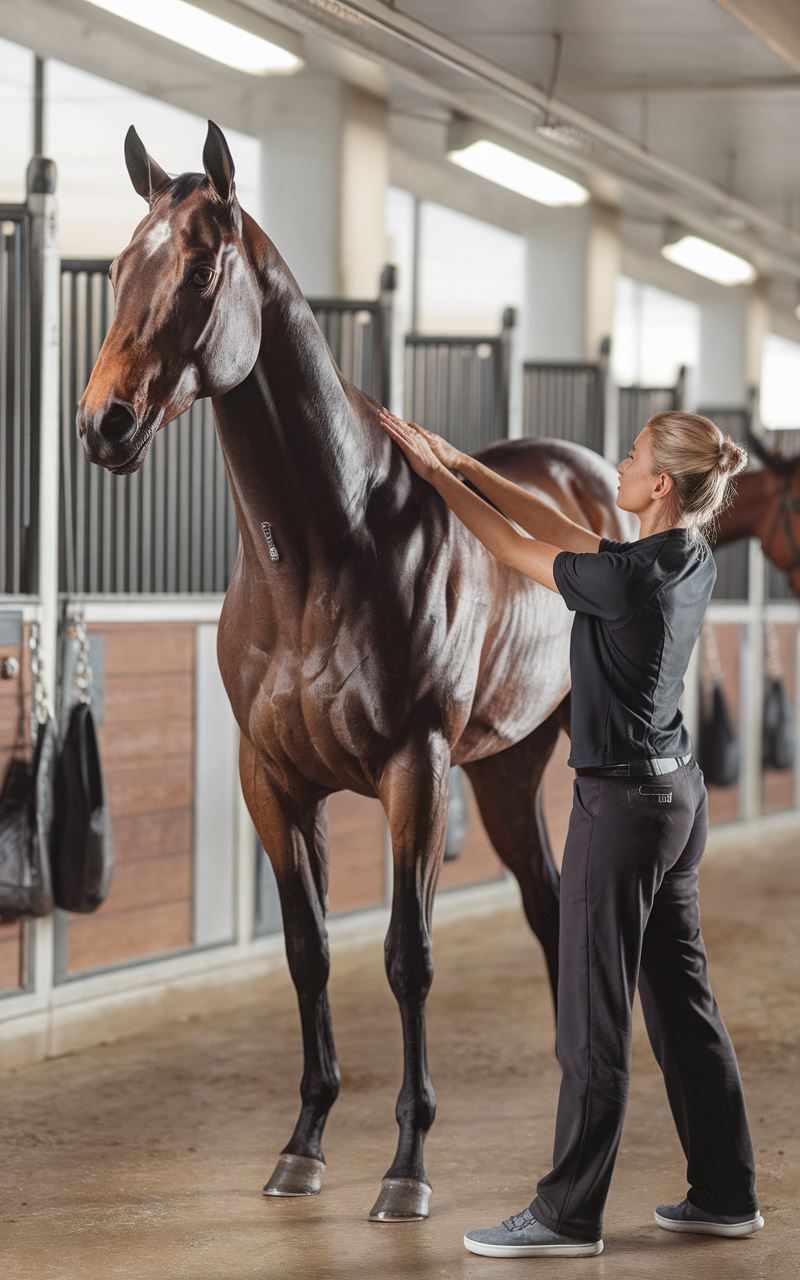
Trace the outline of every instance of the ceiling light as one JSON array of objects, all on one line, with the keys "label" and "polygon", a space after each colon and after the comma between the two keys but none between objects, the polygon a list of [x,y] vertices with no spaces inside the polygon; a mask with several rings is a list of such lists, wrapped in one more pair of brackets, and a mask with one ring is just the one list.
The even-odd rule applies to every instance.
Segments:
[{"label": "ceiling light", "polygon": [[515,152],[483,138],[457,149],[447,150],[448,158],[461,167],[528,198],[550,206],[582,205],[588,201],[590,192],[578,183]]},{"label": "ceiling light", "polygon": [[713,243],[693,235],[684,235],[674,240],[670,237],[661,250],[662,255],[670,261],[717,283],[728,286],[749,283],[756,278],[756,270],[751,263]]},{"label": "ceiling light", "polygon": [[[98,7],[204,56],[251,75],[293,72],[302,65],[300,38],[294,33],[270,23],[249,11],[245,13],[239,6],[228,2],[210,4],[217,12],[180,0],[88,0]],[[234,22],[217,15],[221,12],[236,20]],[[280,43],[275,43],[271,37],[276,34]],[[248,26],[240,25],[240,17]]]}]

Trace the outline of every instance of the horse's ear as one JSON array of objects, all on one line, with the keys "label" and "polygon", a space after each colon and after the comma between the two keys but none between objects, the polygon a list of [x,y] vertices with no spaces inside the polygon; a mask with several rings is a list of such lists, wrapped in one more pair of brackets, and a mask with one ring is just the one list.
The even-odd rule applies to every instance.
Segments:
[{"label": "horse's ear", "polygon": [[748,427],[746,433],[748,449],[757,456],[767,468],[778,474],[790,474],[793,470],[796,460],[785,455],[777,448],[768,448],[762,440]]},{"label": "horse's ear", "polygon": [[131,125],[125,137],[124,149],[126,165],[134,188],[150,205],[160,189],[171,181],[169,175],[148,154],[133,125]]},{"label": "horse's ear", "polygon": [[225,138],[220,128],[212,121],[208,119],[208,129],[203,151],[203,163],[206,175],[215,193],[224,204],[232,204],[235,193],[234,172],[234,163]]}]

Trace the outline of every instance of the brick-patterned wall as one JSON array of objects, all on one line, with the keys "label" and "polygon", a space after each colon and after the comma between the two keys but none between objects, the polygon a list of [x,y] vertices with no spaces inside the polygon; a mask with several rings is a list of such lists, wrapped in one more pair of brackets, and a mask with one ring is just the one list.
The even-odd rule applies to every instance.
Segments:
[{"label": "brick-patterned wall", "polygon": [[134,623],[96,623],[88,629],[105,637],[104,719],[97,733],[111,817],[116,866],[111,890],[104,904],[94,913],[68,917],[66,967],[70,974],[188,947],[192,940],[192,894],[195,624],[191,623]]}]

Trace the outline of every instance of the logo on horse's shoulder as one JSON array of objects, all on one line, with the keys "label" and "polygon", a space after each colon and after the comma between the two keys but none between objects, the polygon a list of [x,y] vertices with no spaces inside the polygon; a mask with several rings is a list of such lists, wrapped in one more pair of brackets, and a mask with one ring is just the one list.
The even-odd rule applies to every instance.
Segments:
[{"label": "logo on horse's shoulder", "polygon": [[279,560],[279,554],[273,536],[271,524],[266,521],[261,522],[261,528],[264,534],[267,544],[271,560]]}]

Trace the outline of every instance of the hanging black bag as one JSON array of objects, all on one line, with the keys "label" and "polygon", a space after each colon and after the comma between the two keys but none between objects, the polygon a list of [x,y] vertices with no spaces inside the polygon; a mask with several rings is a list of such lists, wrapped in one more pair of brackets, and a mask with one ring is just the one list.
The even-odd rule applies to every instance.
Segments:
[{"label": "hanging black bag", "polygon": [[740,777],[741,759],[740,741],[731,717],[722,682],[722,670],[713,627],[708,622],[703,629],[703,652],[704,666],[710,681],[710,695],[701,698],[700,719],[697,758],[707,784],[723,787],[732,786]]},{"label": "hanging black bag", "polygon": [[54,799],[53,888],[56,906],[72,912],[91,912],[101,905],[109,890],[113,872],[113,846],[94,719],[90,702],[91,674],[88,656],[88,640],[82,615],[72,615],[66,634],[76,637],[79,649],[75,680],[79,690],[79,699],[71,709],[55,773]]},{"label": "hanging black bag", "polygon": [[795,735],[794,712],[783,681],[780,664],[780,651],[774,627],[770,622],[765,625],[765,655],[766,663],[762,723],[762,767],[789,771],[793,769],[795,757]]},{"label": "hanging black bag", "polygon": [[33,754],[31,761],[16,753],[23,747],[24,694],[21,698],[18,740],[0,794],[0,923],[9,923],[22,918],[42,916],[52,911],[53,905],[50,864],[53,772],[56,743],[54,721],[48,706],[39,668],[39,627],[34,621],[30,629],[31,666],[36,706],[36,733]]}]

